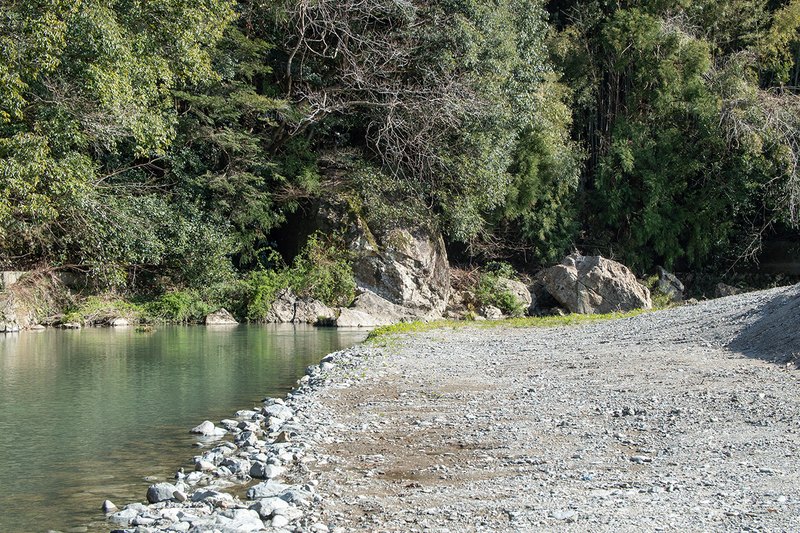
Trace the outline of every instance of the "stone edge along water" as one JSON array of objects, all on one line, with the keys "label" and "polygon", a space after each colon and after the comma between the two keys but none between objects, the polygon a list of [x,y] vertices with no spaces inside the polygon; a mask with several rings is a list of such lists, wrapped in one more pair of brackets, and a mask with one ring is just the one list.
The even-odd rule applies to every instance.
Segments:
[{"label": "stone edge along water", "polygon": [[[347,375],[364,357],[377,355],[377,350],[364,346],[355,346],[326,355],[319,364],[308,367],[297,389],[287,395],[286,399],[266,398],[261,408],[237,411],[234,419],[221,420],[221,428],[207,421],[189,431],[214,444],[213,448],[194,458],[195,470],[189,473],[178,472],[175,483],[158,483],[149,487],[146,496],[149,504],[132,503],[119,510],[108,500],[102,505],[109,522],[119,527],[111,533],[187,532],[192,533],[238,533],[256,531],[283,533],[307,531],[317,533],[345,531],[322,523],[314,509],[324,497],[315,491],[316,483],[307,465],[311,463],[324,464],[326,459],[315,456],[314,445],[326,438],[326,408],[314,399],[319,392],[329,388],[349,388],[354,382],[347,379],[334,379],[328,373],[337,368],[337,376]],[[225,491],[249,483],[254,479],[265,480],[248,488],[245,502]],[[221,439],[226,435],[233,435],[233,442]]]}]

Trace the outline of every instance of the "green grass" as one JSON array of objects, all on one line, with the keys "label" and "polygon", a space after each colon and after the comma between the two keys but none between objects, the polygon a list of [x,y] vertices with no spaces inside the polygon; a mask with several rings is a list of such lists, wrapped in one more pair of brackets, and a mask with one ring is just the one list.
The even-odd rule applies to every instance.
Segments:
[{"label": "green grass", "polygon": [[477,327],[482,328],[504,327],[523,328],[541,328],[565,326],[573,326],[631,317],[651,311],[642,309],[624,313],[615,313],[588,315],[572,314],[562,316],[534,317],[524,317],[512,318],[496,321],[473,321],[439,320],[427,322],[420,321],[406,322],[376,328],[368,334],[367,341],[381,343],[389,336],[398,334],[418,332],[449,328]]}]

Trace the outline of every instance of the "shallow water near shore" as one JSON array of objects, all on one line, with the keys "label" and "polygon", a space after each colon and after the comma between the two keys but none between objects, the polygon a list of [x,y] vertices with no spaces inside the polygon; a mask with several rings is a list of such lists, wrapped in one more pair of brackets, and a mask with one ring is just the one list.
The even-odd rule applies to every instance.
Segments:
[{"label": "shallow water near shore", "polygon": [[308,367],[326,354],[363,341],[367,331],[276,325],[240,325],[220,328],[165,326],[152,333],[137,333],[131,328],[90,328],[77,331],[48,330],[0,336],[0,533],[31,533],[49,530],[109,531],[100,508],[106,498],[120,506],[143,499],[149,482],[142,478],[171,479],[180,466],[189,466],[198,438],[187,431],[206,419],[216,423],[223,418],[231,418],[236,410],[258,406],[263,396],[284,396]]}]

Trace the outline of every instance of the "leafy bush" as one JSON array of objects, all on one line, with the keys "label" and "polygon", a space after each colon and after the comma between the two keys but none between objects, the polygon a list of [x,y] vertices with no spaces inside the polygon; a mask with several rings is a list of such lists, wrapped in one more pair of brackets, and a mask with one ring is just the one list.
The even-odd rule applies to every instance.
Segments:
[{"label": "leafy bush", "polygon": [[319,231],[310,236],[304,250],[295,258],[291,271],[291,287],[297,294],[310,296],[321,301],[330,306],[345,306],[350,304],[355,296],[355,283],[350,262],[351,256],[350,252],[346,249],[344,241],[338,233],[327,237]]},{"label": "leafy bush", "polygon": [[654,309],[665,309],[679,305],[673,300],[671,296],[664,293],[659,287],[659,275],[652,275],[645,279],[643,285],[649,289],[651,297],[652,305]]},{"label": "leafy bush", "polygon": [[289,285],[288,281],[287,270],[285,266],[279,270],[259,270],[250,272],[244,280],[245,301],[246,300],[244,312],[246,319],[253,321],[263,321],[269,312],[270,306],[278,292]]},{"label": "leafy bush", "polygon": [[474,300],[474,305],[479,306],[491,305],[500,309],[504,314],[512,316],[524,316],[524,307],[517,297],[509,291],[503,279],[515,279],[518,275],[510,265],[503,263],[489,263],[481,274],[476,285],[472,289]]},{"label": "leafy bush", "polygon": [[182,323],[197,322],[201,321],[205,316],[214,310],[212,305],[207,302],[195,291],[174,291],[163,294],[148,305],[148,311],[155,319],[170,322]]},{"label": "leafy bush", "polygon": [[345,246],[344,241],[338,233],[328,236],[318,232],[310,236],[306,245],[290,266],[286,265],[275,250],[268,255],[268,263],[273,266],[270,270],[262,265],[262,269],[250,272],[245,280],[247,295],[245,315],[248,320],[264,320],[269,312],[271,304],[280,290],[287,287],[299,296],[308,296],[321,301],[330,306],[346,306],[354,300],[356,284],[354,280],[350,263],[350,255]]}]

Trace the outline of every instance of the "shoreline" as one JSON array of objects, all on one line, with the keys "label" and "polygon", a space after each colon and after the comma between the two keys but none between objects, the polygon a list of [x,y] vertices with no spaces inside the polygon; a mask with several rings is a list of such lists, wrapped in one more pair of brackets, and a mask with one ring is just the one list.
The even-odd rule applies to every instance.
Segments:
[{"label": "shoreline", "polygon": [[[194,456],[195,472],[178,472],[175,483],[161,482],[148,487],[146,498],[149,503],[131,503],[120,510],[107,500],[103,506],[111,532],[144,533],[165,531],[220,532],[266,531],[276,533],[300,530],[328,531],[317,519],[314,510],[323,497],[314,490],[317,483],[308,467],[318,461],[314,450],[325,420],[318,411],[324,408],[313,396],[331,386],[339,388],[350,385],[342,382],[334,383],[326,377],[326,372],[336,367],[354,366],[359,359],[376,354],[374,350],[362,344],[328,354],[316,365],[308,367],[305,376],[298,381],[299,386],[283,398],[265,398],[261,408],[240,410],[218,425],[208,420],[190,431],[198,435],[199,444],[207,444],[201,455]],[[244,487],[248,486],[245,499]]]},{"label": "shoreline", "polygon": [[[800,529],[800,477],[794,463],[800,448],[800,374],[792,354],[773,351],[776,339],[789,350],[800,351],[797,334],[800,289],[796,286],[729,297],[615,321],[551,329],[459,328],[398,335],[384,340],[384,348],[361,345],[328,355],[307,371],[300,388],[286,396],[285,405],[294,410],[289,444],[279,446],[295,454],[276,496],[297,511],[283,512],[260,503],[259,527],[253,519],[252,502],[235,502],[191,522],[192,531],[210,531],[212,520],[219,531],[240,520],[234,531],[328,531],[545,531],[778,530]],[[181,508],[170,502],[151,509],[165,525],[152,522],[148,531],[167,531],[165,516],[210,506],[202,500]]]}]

